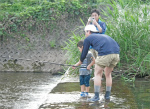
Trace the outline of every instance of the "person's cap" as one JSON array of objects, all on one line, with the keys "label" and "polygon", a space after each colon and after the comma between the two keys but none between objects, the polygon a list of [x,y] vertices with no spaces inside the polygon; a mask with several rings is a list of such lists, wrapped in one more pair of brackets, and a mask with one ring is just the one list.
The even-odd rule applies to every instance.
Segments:
[{"label": "person's cap", "polygon": [[85,26],[84,32],[85,31],[89,30],[93,32],[98,32],[98,31],[94,25],[89,25]]}]

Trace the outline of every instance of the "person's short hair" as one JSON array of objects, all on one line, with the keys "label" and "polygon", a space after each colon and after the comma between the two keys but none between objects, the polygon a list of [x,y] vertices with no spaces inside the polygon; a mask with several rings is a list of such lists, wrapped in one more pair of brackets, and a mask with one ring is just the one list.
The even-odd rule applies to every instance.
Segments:
[{"label": "person's short hair", "polygon": [[99,10],[95,9],[94,8],[91,12],[91,15],[93,13],[97,13],[99,16],[100,14]]},{"label": "person's short hair", "polygon": [[84,41],[80,40],[77,44],[77,48],[78,47],[82,48],[83,44]]}]

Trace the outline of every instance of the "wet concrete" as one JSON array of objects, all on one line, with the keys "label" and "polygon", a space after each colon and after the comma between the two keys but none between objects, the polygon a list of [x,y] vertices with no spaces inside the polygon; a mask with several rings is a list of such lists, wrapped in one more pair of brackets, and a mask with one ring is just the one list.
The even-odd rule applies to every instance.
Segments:
[{"label": "wet concrete", "polygon": [[[126,84],[122,81],[117,79],[113,79],[113,86],[111,94],[111,99],[109,102],[105,102],[104,100],[105,88],[105,80],[102,81],[102,85],[100,93],[100,101],[98,102],[91,103],[87,102],[87,98],[80,98],[80,88],[79,81],[78,77],[65,77],[48,95],[46,101],[38,108],[41,109],[102,109],[106,108],[128,109],[139,109],[138,104],[135,100],[134,94],[131,90],[128,84]],[[93,81],[90,81],[90,92],[89,94],[91,97],[94,96],[93,91],[94,93],[93,86]]]},{"label": "wet concrete", "polygon": [[[79,81],[78,77],[61,77],[61,75],[52,75],[48,73],[29,73],[9,72],[7,73],[0,73],[0,109],[99,109],[103,108],[120,109],[149,109],[150,105],[150,80],[146,79],[136,79],[135,83],[122,81],[120,78],[113,78],[113,84],[111,96],[111,101],[109,102],[104,102],[103,98],[105,91],[105,78],[102,82],[102,85],[100,95],[100,101],[95,103],[90,103],[86,102],[87,98],[80,99],[80,90]],[[93,81],[90,81],[91,86],[90,91],[90,96],[93,96]]]},{"label": "wet concrete", "polygon": [[4,73],[0,72],[0,109],[38,109],[39,107],[47,98],[48,93],[59,83],[60,76],[59,75],[55,75],[55,76],[48,73],[35,73],[27,72],[29,73],[14,72],[10,72]]}]

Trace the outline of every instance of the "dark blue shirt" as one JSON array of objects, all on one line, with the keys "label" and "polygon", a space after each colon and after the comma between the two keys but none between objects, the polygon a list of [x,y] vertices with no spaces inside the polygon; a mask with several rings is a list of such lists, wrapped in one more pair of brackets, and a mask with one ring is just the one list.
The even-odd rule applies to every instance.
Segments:
[{"label": "dark blue shirt", "polygon": [[80,59],[82,63],[85,58],[88,52],[90,45],[98,52],[98,56],[101,56],[111,54],[119,54],[120,52],[120,48],[117,42],[109,36],[104,34],[98,34],[92,33],[92,34],[85,38],[83,46],[83,48]]},{"label": "dark blue shirt", "polygon": [[[99,24],[102,29],[102,32],[101,33],[99,32],[96,34],[105,34],[107,28],[105,22],[103,22],[99,19],[97,23]],[[97,26],[94,25],[95,26],[98,31],[100,30],[98,30]],[[94,24],[90,23],[92,25]]]},{"label": "dark blue shirt", "polygon": [[[107,26],[106,28],[106,26],[105,22],[101,22],[100,18],[98,21],[98,23],[102,29],[102,32],[101,33],[99,32],[95,33],[97,34],[105,34]],[[90,46],[89,49],[92,49],[92,46]],[[95,26],[98,31],[99,31],[97,27],[98,26]]]},{"label": "dark blue shirt", "polygon": [[[102,29],[102,33],[99,34],[105,34],[106,30],[106,26],[105,22],[101,22],[100,18],[98,21],[98,23]],[[98,31],[99,31],[97,27],[98,26],[95,26]]]}]

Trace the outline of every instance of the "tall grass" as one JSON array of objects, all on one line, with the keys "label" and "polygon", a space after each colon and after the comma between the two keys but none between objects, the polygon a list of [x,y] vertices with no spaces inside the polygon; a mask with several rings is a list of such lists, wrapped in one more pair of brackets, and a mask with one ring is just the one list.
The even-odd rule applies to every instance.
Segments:
[{"label": "tall grass", "polygon": [[109,10],[108,13],[103,13],[108,17],[107,22],[108,29],[106,34],[110,35],[112,37],[120,44],[121,52],[120,54],[121,58],[121,63],[120,61],[121,66],[124,66],[126,70],[125,71],[128,75],[132,75],[133,78],[138,75],[138,76],[142,76],[150,74],[150,28],[150,6],[145,4],[143,4],[139,1],[135,0],[131,2],[131,1],[128,3],[124,2],[124,0],[118,0],[118,2],[112,2],[114,3],[109,5],[113,8],[113,10],[107,9]]},{"label": "tall grass", "polygon": [[80,36],[73,33],[74,34],[70,37],[72,38],[70,38],[65,42],[66,44],[66,46],[62,49],[67,50],[66,56],[68,57],[67,60],[67,64],[75,64],[79,59],[81,54],[78,49],[77,47],[77,43],[81,40],[84,40],[84,36]]},{"label": "tall grass", "polygon": [[[150,6],[146,4],[139,0],[116,0],[118,1],[110,0],[106,0],[107,4],[104,3],[103,2],[103,6],[105,4],[106,5],[107,11],[103,11],[103,15],[104,15],[108,18],[105,21],[107,25],[107,29],[106,34],[114,38],[119,44],[121,49],[120,56],[121,60],[119,64],[120,69],[124,71],[123,77],[127,80],[135,80],[135,77],[138,76],[142,77],[146,75],[150,75]],[[77,55],[74,51],[73,44],[74,42],[76,45],[76,41],[71,39],[68,40],[71,40],[70,43],[67,43],[67,49],[73,49],[73,51],[69,52],[69,54],[74,54],[73,58],[76,59],[74,56],[78,57],[78,53]],[[75,39],[75,37],[77,38],[79,36],[74,36]],[[71,58],[72,55],[70,55],[70,58],[67,59]],[[102,2],[99,3],[102,4]]]},{"label": "tall grass", "polygon": [[[84,33],[84,28],[83,30],[84,26],[82,26],[76,29],[76,30],[72,32],[72,36],[65,42],[66,44],[66,45],[63,49],[67,51],[65,55],[66,55],[67,59],[66,63],[72,65],[73,65],[78,61],[79,61],[81,53],[79,51],[77,47],[77,43],[81,40],[84,40],[85,37],[84,34],[81,33]],[[78,70],[79,68],[74,69],[76,70],[70,70],[70,74],[78,74],[79,73]],[[77,30],[79,34],[80,32],[81,34],[79,35],[75,34],[76,32]]]}]

